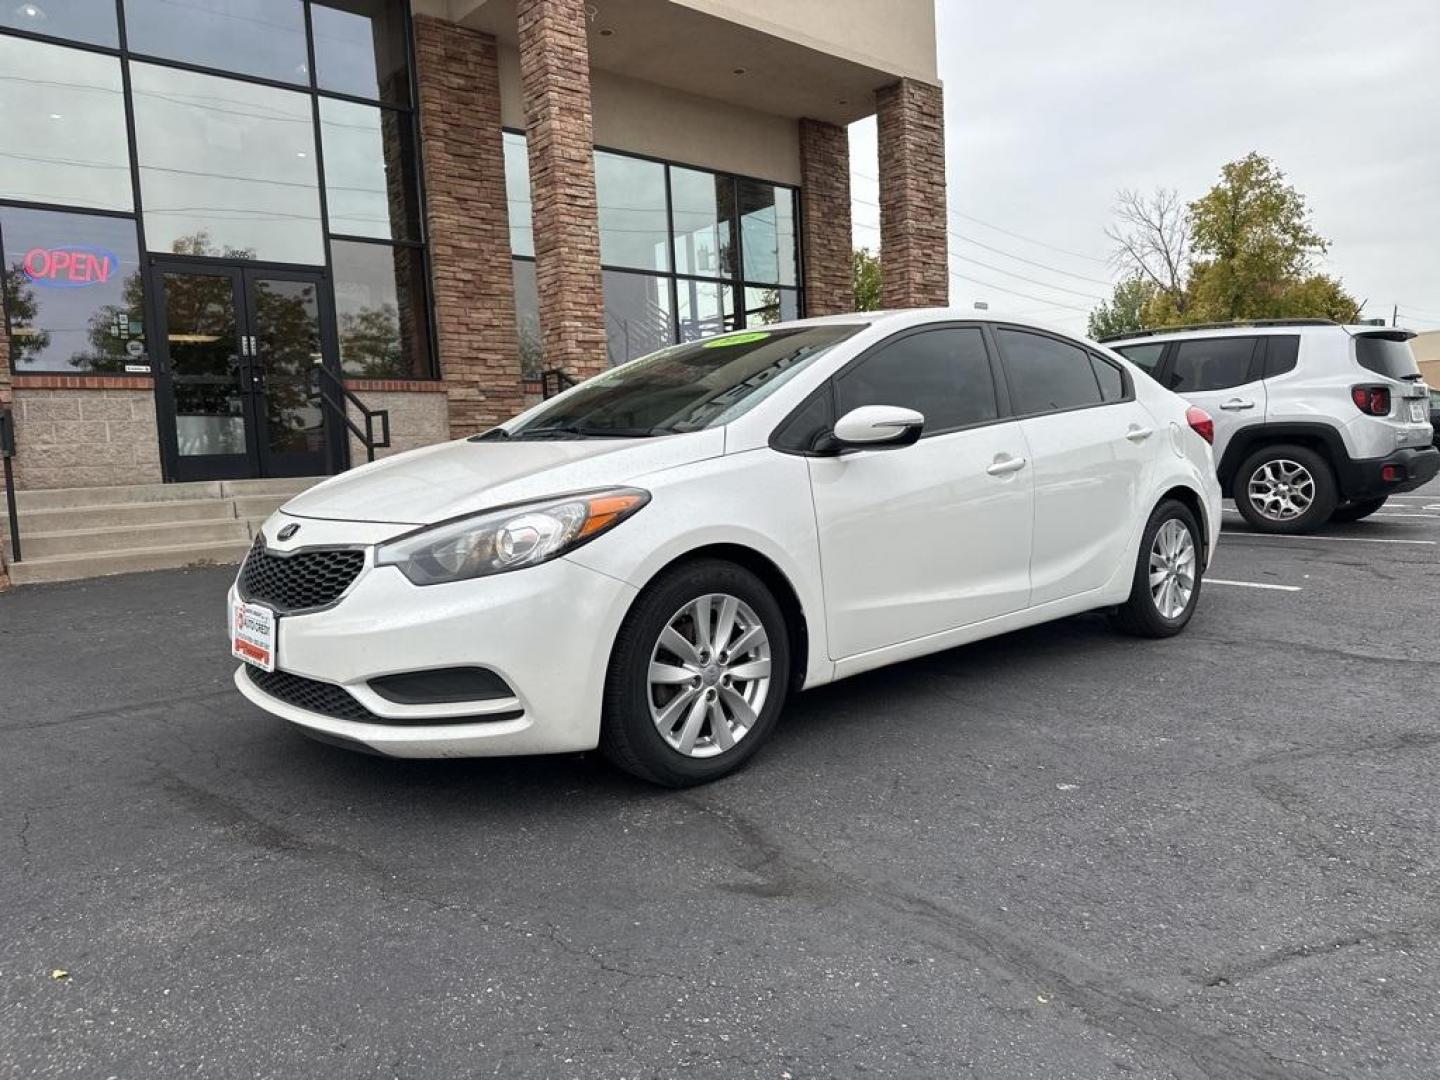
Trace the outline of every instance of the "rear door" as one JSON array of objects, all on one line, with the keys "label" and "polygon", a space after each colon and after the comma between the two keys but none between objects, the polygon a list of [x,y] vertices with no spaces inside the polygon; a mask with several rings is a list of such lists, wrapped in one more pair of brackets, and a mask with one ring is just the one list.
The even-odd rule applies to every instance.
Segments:
[{"label": "rear door", "polygon": [[947,325],[898,334],[855,361],[832,380],[831,420],[863,405],[890,405],[916,409],[926,418],[922,438],[912,446],[811,457],[810,466],[832,659],[840,659],[1019,611],[1028,602],[1033,496],[1027,449],[1017,423],[1006,418],[997,390],[996,370],[983,331],[975,325]]},{"label": "rear door", "polygon": [[1265,422],[1267,403],[1266,387],[1263,379],[1265,352],[1263,336],[1218,336],[1176,341],[1160,370],[1159,378],[1163,385],[1211,415],[1215,426],[1214,453],[1217,461],[1221,460],[1231,438],[1240,428]]},{"label": "rear door", "polygon": [[1154,453],[1163,452],[1167,437],[1135,396],[1129,374],[1109,360],[1075,342],[1028,329],[1000,326],[995,329],[1014,412],[1022,417],[1020,425],[1031,452],[1035,491],[1035,518],[1031,560],[1031,607],[1100,589],[1133,554],[1129,547],[1137,516],[1150,512],[1140,501],[1148,486]]}]

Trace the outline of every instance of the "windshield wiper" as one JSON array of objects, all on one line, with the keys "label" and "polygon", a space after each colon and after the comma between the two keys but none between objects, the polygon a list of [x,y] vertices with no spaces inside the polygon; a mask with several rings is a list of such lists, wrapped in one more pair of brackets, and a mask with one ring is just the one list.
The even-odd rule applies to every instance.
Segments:
[{"label": "windshield wiper", "polygon": [[510,434],[510,438],[517,439],[542,438],[634,438],[651,437],[671,433],[662,429],[648,428],[615,428],[597,427],[580,424],[563,424],[522,430]]}]

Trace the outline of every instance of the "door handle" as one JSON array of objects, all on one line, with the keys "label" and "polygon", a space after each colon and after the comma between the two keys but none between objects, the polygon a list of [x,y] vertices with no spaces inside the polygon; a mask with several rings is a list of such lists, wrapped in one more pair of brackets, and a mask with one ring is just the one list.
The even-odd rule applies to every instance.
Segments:
[{"label": "door handle", "polygon": [[1255,402],[1236,398],[1221,404],[1220,408],[1227,411],[1238,411],[1247,410],[1255,407]]},{"label": "door handle", "polygon": [[1014,473],[1025,467],[1027,463],[1025,458],[1021,457],[998,459],[988,466],[986,470],[989,475],[998,476]]},{"label": "door handle", "polygon": [[1136,426],[1132,426],[1126,433],[1125,438],[1134,443],[1140,443],[1149,438],[1153,433],[1153,429]]}]

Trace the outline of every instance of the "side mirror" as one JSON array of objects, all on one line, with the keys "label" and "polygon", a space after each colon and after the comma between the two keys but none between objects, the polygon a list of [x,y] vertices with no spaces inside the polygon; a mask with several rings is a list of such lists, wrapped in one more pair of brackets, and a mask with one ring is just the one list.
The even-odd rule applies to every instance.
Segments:
[{"label": "side mirror", "polygon": [[915,410],[895,406],[873,405],[855,408],[837,420],[833,432],[834,441],[841,449],[879,449],[912,445],[918,440],[923,430],[924,416]]}]

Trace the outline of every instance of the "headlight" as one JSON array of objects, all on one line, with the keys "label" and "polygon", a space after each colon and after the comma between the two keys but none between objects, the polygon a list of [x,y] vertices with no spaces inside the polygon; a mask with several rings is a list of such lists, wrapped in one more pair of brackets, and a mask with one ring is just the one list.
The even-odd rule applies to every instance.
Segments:
[{"label": "headlight", "polygon": [[411,582],[421,586],[485,576],[536,565],[558,557],[612,528],[649,502],[649,492],[631,488],[619,488],[512,506],[420,529],[377,547],[376,564],[397,566]]}]

